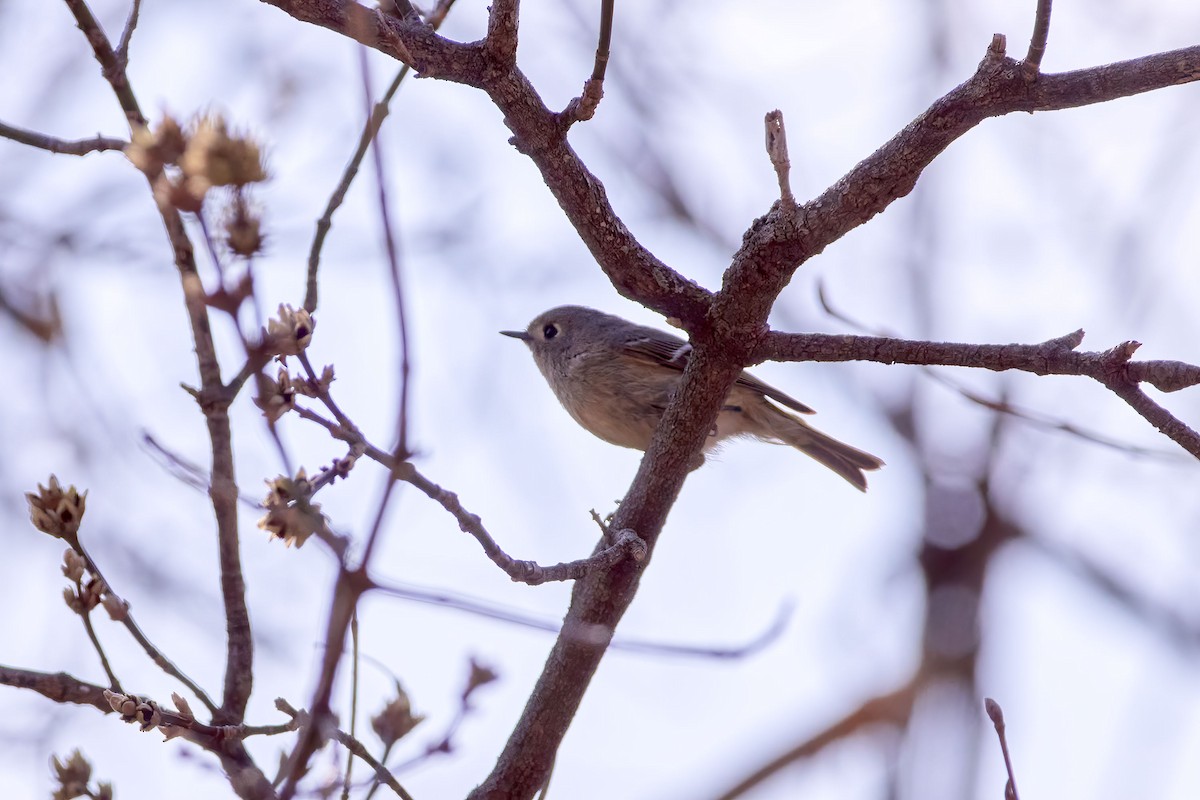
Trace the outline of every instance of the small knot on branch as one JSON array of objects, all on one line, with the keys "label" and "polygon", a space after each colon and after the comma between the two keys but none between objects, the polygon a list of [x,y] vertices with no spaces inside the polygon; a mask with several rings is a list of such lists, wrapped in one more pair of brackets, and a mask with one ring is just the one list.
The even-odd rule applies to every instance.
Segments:
[{"label": "small knot on branch", "polygon": [[1074,350],[1081,345],[1085,337],[1085,333],[1083,329],[1079,329],[1075,331],[1059,337],[1048,340],[1042,343],[1041,347],[1044,349],[1057,351],[1064,350]]},{"label": "small knot on branch", "polygon": [[790,184],[790,160],[787,147],[786,132],[781,111],[777,109],[769,112],[765,115],[765,144],[768,155],[776,174],[779,185],[781,198],[783,205],[790,208],[795,206],[795,201]]}]

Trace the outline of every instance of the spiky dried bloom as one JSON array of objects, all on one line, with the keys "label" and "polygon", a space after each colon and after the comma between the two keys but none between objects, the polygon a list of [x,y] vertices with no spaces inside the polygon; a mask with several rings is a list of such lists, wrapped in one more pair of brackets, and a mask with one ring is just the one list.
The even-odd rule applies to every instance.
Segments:
[{"label": "spiky dried bloom", "polygon": [[26,499],[29,505],[31,521],[36,529],[53,536],[74,543],[85,508],[87,492],[79,493],[73,484],[64,490],[55,475],[51,475],[48,486],[38,485],[38,493],[26,493]]},{"label": "spiky dried bloom", "polygon": [[266,180],[267,175],[262,162],[261,152],[256,142],[247,135],[231,134],[223,117],[216,115],[210,115],[198,120],[178,164],[187,178],[201,180],[209,186],[241,186]]},{"label": "spiky dried bloom", "polygon": [[411,708],[411,703],[405,691],[397,684],[397,696],[377,715],[372,718],[371,723],[372,727],[383,742],[385,746],[389,747],[414,729],[425,717],[421,715],[413,715]]},{"label": "spiky dried bloom", "polygon": [[269,532],[273,538],[282,538],[287,546],[301,547],[312,534],[326,527],[325,517],[320,511],[321,505],[311,502],[312,486],[308,480],[304,469],[300,469],[294,479],[282,475],[267,483],[269,490],[263,504],[268,513],[258,522],[258,527]]},{"label": "spiky dried bloom", "polygon": [[52,795],[52,800],[69,800],[90,794],[87,785],[91,777],[92,766],[77,748],[65,762],[60,761],[56,755],[52,757],[51,764],[58,787]]},{"label": "spiky dried bloom", "polygon": [[295,309],[286,304],[280,304],[276,316],[268,320],[267,334],[274,346],[273,353],[283,356],[296,356],[307,348],[311,342],[315,325],[315,321],[306,309]]}]

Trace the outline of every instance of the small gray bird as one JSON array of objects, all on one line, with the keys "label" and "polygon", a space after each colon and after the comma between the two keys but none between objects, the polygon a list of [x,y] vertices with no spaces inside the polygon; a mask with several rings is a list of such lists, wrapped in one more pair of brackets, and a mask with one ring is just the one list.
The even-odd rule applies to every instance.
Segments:
[{"label": "small gray bird", "polygon": [[[523,340],[530,349],[536,363],[560,402],[580,425],[603,440],[625,447],[646,451],[671,396],[679,382],[692,346],[676,336],[586,307],[564,306],[548,310],[534,319],[525,331],[500,331],[504,335]],[[805,421],[770,401],[807,415],[814,410],[743,371],[730,391],[703,451],[708,452],[724,439],[741,436],[791,445],[823,464],[864,492],[867,485],[863,471],[876,470],[885,464],[879,458],[845,444],[809,426]],[[693,469],[705,463],[699,455]]]}]

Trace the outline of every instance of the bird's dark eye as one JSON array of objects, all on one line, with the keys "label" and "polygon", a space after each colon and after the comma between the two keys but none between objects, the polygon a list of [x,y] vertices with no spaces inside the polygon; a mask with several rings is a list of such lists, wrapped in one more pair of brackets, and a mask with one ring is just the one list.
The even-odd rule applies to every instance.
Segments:
[{"label": "bird's dark eye", "polygon": [[544,325],[543,332],[544,339],[549,340],[555,337],[559,332],[558,326],[552,323]]}]

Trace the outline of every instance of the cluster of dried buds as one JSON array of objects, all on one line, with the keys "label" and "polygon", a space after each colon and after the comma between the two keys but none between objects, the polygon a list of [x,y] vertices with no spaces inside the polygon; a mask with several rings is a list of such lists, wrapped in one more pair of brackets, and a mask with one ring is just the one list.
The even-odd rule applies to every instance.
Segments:
[{"label": "cluster of dried buds", "polygon": [[233,187],[233,197],[224,224],[227,244],[235,254],[248,257],[260,251],[263,244],[260,218],[246,200],[243,190],[248,185],[266,180],[267,176],[258,144],[247,135],[231,132],[221,115],[209,115],[197,119],[186,129],[168,115],[153,129],[146,127],[136,130],[125,152],[130,161],[152,180],[156,197],[161,204],[186,212],[199,213],[210,190],[216,187]]},{"label": "cluster of dried buds", "polygon": [[258,386],[259,393],[254,402],[263,411],[263,415],[273,424],[286,413],[294,409],[297,396],[317,398],[327,393],[334,378],[334,368],[328,365],[323,368],[321,375],[315,381],[299,374],[292,374],[284,367],[280,367],[275,378],[262,374],[259,379]]},{"label": "cluster of dried buds", "polygon": [[158,704],[152,700],[134,695],[111,691],[106,689],[104,695],[111,708],[120,715],[123,721],[138,724],[142,731],[147,731],[163,724],[163,716]]}]

